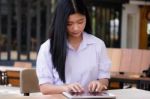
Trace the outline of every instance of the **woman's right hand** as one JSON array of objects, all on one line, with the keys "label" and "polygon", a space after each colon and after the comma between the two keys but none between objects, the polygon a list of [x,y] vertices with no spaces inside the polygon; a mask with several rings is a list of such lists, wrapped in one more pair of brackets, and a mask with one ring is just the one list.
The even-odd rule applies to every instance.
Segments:
[{"label": "woman's right hand", "polygon": [[70,92],[79,93],[83,93],[84,92],[84,88],[80,85],[82,84],[76,83],[70,83],[72,84],[68,84],[64,85],[65,89],[65,91]]}]

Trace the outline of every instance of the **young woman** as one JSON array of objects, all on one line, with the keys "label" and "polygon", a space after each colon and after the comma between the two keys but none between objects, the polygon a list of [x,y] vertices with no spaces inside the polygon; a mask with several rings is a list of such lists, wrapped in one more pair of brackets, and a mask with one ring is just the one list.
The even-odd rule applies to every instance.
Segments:
[{"label": "young woman", "polygon": [[106,48],[104,42],[91,34],[91,26],[89,16],[87,9],[82,0],[58,0],[58,1],[54,15],[50,31],[50,37],[46,42],[41,45],[38,55],[37,60],[37,77],[38,75],[40,89],[43,94],[54,94],[61,93],[65,91],[71,91],[81,93],[86,91],[93,92],[99,92],[105,89],[107,89],[108,84],[108,80],[110,76],[109,67],[110,69],[111,64],[110,60],[108,58]]}]

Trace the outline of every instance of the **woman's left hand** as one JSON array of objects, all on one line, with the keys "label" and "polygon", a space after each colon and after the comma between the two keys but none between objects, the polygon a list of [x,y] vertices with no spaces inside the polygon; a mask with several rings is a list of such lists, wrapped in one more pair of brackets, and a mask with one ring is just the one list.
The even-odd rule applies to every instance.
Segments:
[{"label": "woman's left hand", "polygon": [[88,86],[89,93],[90,92],[100,92],[107,89],[107,86],[103,84],[99,81],[97,80],[93,80],[95,81],[91,81]]}]

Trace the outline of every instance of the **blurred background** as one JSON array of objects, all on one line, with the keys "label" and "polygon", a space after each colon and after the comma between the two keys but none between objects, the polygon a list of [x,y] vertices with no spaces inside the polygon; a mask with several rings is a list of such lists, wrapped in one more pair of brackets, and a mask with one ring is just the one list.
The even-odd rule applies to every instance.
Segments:
[{"label": "blurred background", "polygon": [[[25,61],[32,62],[32,65],[35,66],[36,57],[41,43],[43,43],[49,37],[48,32],[52,16],[57,0],[0,0],[0,65],[4,65],[11,66],[13,65],[15,61]],[[92,26],[92,33],[103,40],[108,48],[127,48],[146,49],[150,49],[150,0],[85,0],[87,6],[90,13]]]}]

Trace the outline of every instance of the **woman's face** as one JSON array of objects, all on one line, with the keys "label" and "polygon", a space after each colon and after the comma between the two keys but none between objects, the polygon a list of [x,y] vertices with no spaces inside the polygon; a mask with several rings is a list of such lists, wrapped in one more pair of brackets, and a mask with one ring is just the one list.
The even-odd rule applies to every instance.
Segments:
[{"label": "woman's face", "polygon": [[76,14],[71,14],[68,19],[67,28],[69,38],[70,37],[76,38],[81,37],[81,35],[84,30],[86,23],[86,16],[83,15],[78,13],[74,13]]}]

